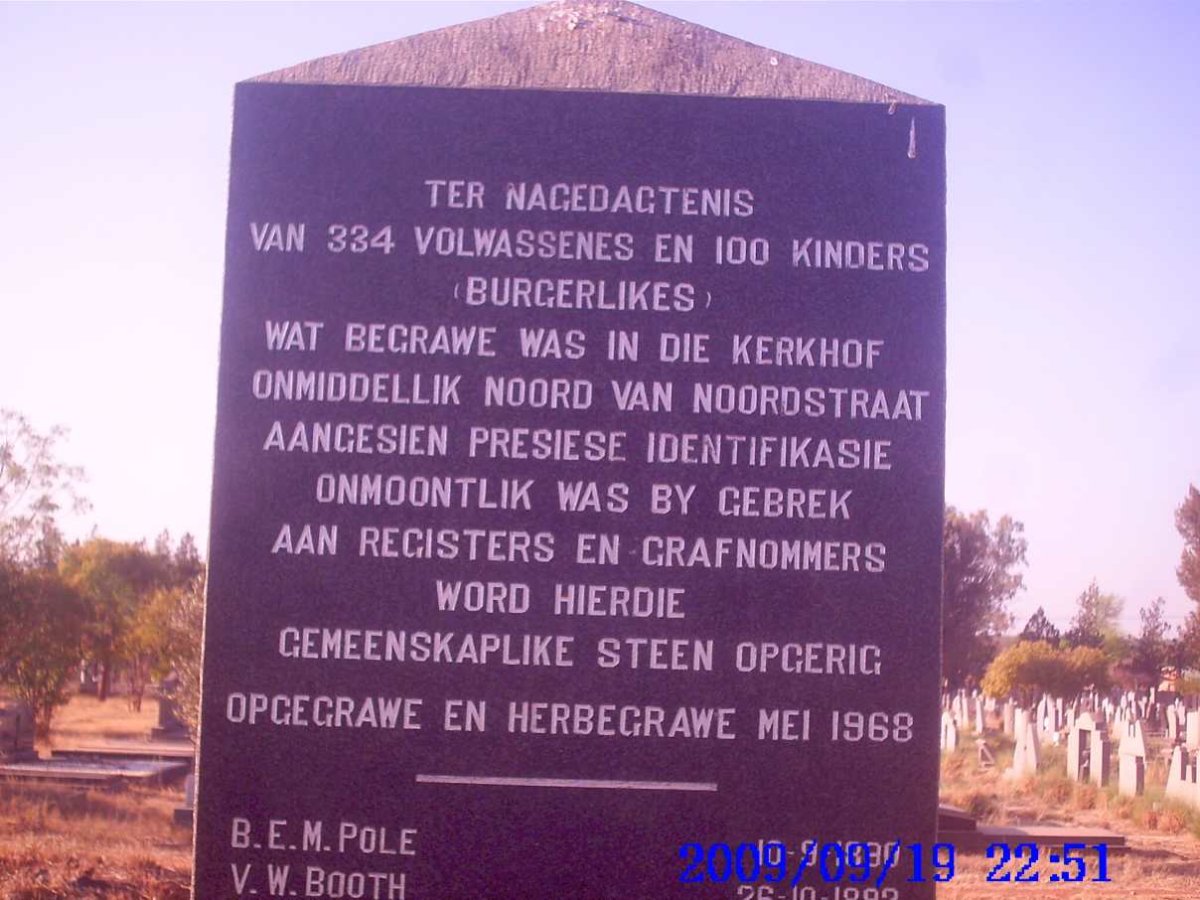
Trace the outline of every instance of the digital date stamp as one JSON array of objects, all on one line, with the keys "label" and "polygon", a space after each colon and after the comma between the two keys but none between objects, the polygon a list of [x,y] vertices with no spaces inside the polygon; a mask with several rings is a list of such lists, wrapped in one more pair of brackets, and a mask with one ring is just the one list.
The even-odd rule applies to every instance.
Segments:
[{"label": "digital date stamp", "polygon": [[[896,883],[950,882],[957,874],[957,847],[952,842],[922,843],[855,841],[848,842],[804,840],[790,847],[782,841],[771,840],[736,844],[688,842],[680,846],[678,854],[683,863],[679,879],[684,884],[738,884],[737,900],[901,900]],[[986,846],[985,856],[992,864],[985,877],[990,883],[1038,884],[1110,882],[1108,844],[1065,843],[1061,845],[995,841]]]}]

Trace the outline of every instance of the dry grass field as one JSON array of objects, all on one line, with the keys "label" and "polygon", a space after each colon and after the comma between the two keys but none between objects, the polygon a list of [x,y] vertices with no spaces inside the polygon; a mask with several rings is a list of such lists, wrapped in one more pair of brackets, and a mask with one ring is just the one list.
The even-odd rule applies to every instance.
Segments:
[{"label": "dry grass field", "polygon": [[[0,781],[0,897],[4,900],[46,900],[62,898],[124,898],[143,900],[182,900],[190,894],[191,830],[173,824],[173,810],[183,802],[182,788],[128,788],[117,790],[90,790],[68,787],[25,785]],[[131,712],[122,697],[100,703],[92,697],[78,696],[56,715],[49,745],[39,748],[45,756],[48,749],[101,740],[145,738],[157,717],[157,703],[149,699],[138,713]]]},{"label": "dry grass field", "polygon": [[157,721],[157,701],[147,698],[139,712],[133,712],[123,698],[114,698],[102,703],[92,696],[78,695],[55,714],[49,747],[65,747],[75,744],[115,739],[144,739]]},{"label": "dry grass field", "polygon": [[[91,900],[182,900],[188,896],[191,831],[173,824],[172,811],[183,800],[181,788],[104,791],[51,787],[22,787],[0,781],[0,897],[4,900]],[[1064,776],[1048,775],[1024,782],[1011,782],[999,773],[1012,750],[1001,745],[997,768],[981,770],[968,749],[943,759],[942,799],[993,823],[1077,824],[1115,831],[1128,837],[1129,851],[1109,857],[1110,881],[1078,884],[990,884],[985,877],[995,863],[981,854],[958,853],[955,878],[939,888],[939,900],[1125,900],[1198,900],[1200,896],[1200,815],[1163,803],[1160,790],[1134,802],[1106,790],[1070,783]],[[120,698],[101,705],[92,698],[78,697],[57,718],[52,744],[58,746],[97,739],[143,737],[155,720],[155,703],[150,700],[140,714],[131,713]],[[1061,750],[1047,747],[1043,769],[1053,772],[1065,771]],[[1147,783],[1162,782],[1162,772],[1151,770]],[[1089,871],[1096,871],[1094,855],[1089,861]]]},{"label": "dry grass field", "polygon": [[[1114,790],[1073,783],[1066,776],[1064,748],[1043,747],[1041,776],[1013,782],[1000,771],[1011,762],[1012,747],[1001,740],[996,767],[981,770],[970,748],[942,758],[941,801],[972,812],[982,822],[1000,825],[1031,824],[1072,825],[1115,832],[1126,837],[1129,850],[1109,854],[1108,882],[1086,881],[1080,884],[1046,883],[1045,878],[1052,872],[1061,872],[1063,867],[1040,868],[1041,884],[989,883],[986,877],[999,861],[980,854],[959,854],[955,878],[938,891],[939,900],[1051,900],[1114,900],[1134,897],[1149,900],[1200,900],[1200,811],[1189,811],[1163,801],[1161,785],[1165,780],[1165,763],[1152,761],[1147,777],[1147,795],[1136,800],[1119,796]],[[1095,853],[1087,853],[1088,877],[1099,868]],[[1001,871],[1015,872],[1015,865]]]}]

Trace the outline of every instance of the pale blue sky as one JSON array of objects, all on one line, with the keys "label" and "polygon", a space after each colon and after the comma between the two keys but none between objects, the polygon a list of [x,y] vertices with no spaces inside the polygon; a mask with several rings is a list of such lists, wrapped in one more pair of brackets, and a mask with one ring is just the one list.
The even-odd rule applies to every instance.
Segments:
[{"label": "pale blue sky", "polygon": [[[1200,486],[1200,288],[1200,3],[664,3],[645,4],[750,41],[864,76],[947,105],[949,192],[949,386],[947,498],[961,508],[1011,514],[1025,523],[1031,548],[1026,590],[1012,607],[1020,625],[1039,603],[1064,624],[1075,597],[1092,580],[1127,599],[1126,625],[1136,628],[1138,606],[1161,594],[1176,620],[1190,607],[1173,574],[1182,545],[1171,521],[1190,481]],[[24,411],[42,428],[60,422],[73,430],[63,455],[87,467],[93,511],[71,528],[126,539],[150,537],[164,527],[206,536],[232,89],[235,81],[297,62],[516,8],[508,3],[366,4],[8,4],[0,5],[0,405]]]}]

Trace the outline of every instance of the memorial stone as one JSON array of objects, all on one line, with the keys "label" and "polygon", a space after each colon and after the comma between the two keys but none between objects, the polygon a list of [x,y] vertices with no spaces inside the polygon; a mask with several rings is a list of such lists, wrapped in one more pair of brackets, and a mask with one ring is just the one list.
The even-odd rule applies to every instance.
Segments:
[{"label": "memorial stone", "polygon": [[1026,719],[1017,723],[1017,740],[1015,745],[1012,765],[1007,774],[1011,777],[1020,778],[1036,775],[1038,771],[1040,758],[1040,751],[1036,724]]},{"label": "memorial stone", "polygon": [[1164,793],[1167,798],[1191,806],[1200,807],[1200,783],[1198,783],[1198,769],[1196,755],[1181,745],[1176,745],[1172,750]]},{"label": "memorial stone", "polygon": [[1200,752],[1200,711],[1193,710],[1186,712],[1184,742],[1185,746],[1194,754]]},{"label": "memorial stone", "polygon": [[977,739],[977,757],[980,768],[994,768],[996,761],[995,756],[986,739],[981,737]]},{"label": "memorial stone", "polygon": [[158,713],[156,723],[150,732],[150,740],[188,740],[190,736],[188,727],[178,716],[178,708],[175,702],[174,695],[178,682],[176,678],[169,678],[158,687]]},{"label": "memorial stone", "polygon": [[941,734],[940,747],[943,752],[952,753],[957,750],[958,744],[958,726],[953,715],[949,712],[943,712],[941,720]]},{"label": "memorial stone", "polygon": [[[329,895],[370,875],[380,896],[468,898],[732,897],[728,883],[688,883],[684,845],[801,839],[931,844],[936,828],[944,394],[944,110],[913,97],[622,2],[577,2],[523,11],[314,62],[238,85],[235,93],[196,815],[196,897]],[[904,900],[933,898],[933,883],[906,882],[902,864],[893,877]]]},{"label": "memorial stone", "polygon": [[1135,722],[1130,724],[1120,743],[1118,753],[1118,789],[1121,794],[1129,796],[1141,796],[1145,790],[1145,769],[1147,753],[1143,730],[1140,722]]},{"label": "memorial stone", "polygon": [[0,762],[20,762],[37,758],[35,743],[35,730],[32,711],[27,704],[15,701],[0,702]]},{"label": "memorial stone", "polygon": [[967,711],[967,700],[965,691],[961,689],[955,692],[952,707],[952,714],[957,725],[964,728],[968,727],[969,723],[969,717]]},{"label": "memorial stone", "polygon": [[1084,712],[1077,717],[1067,737],[1067,777],[1073,781],[1084,782],[1089,781],[1091,768],[1090,763],[1092,744],[1092,735],[1097,732],[1096,722],[1089,713]]},{"label": "memorial stone", "polygon": [[1111,741],[1108,733],[1102,727],[1098,727],[1090,733],[1090,743],[1088,763],[1088,773],[1090,782],[1101,787],[1107,786],[1111,778]]}]

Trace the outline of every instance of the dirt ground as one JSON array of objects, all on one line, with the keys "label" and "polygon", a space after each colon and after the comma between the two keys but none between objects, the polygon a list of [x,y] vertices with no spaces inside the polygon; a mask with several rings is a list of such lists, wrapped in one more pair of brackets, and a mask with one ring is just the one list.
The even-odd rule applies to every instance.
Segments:
[{"label": "dirt ground", "polygon": [[[173,823],[173,810],[183,802],[182,788],[129,788],[117,791],[25,786],[0,781],[0,900],[183,900],[188,897],[191,859],[191,830]],[[1043,869],[1041,883],[993,883],[986,878],[997,862],[979,853],[957,852],[955,877],[938,889],[939,900],[1114,900],[1127,897],[1149,900],[1200,900],[1200,815],[1190,817],[1161,802],[1153,791],[1135,803],[1107,791],[1076,785],[1053,773],[1028,782],[1014,782],[1000,775],[1007,758],[1001,747],[997,767],[981,770],[971,752],[961,752],[943,760],[942,801],[969,810],[983,821],[998,824],[1032,823],[1078,825],[1114,831],[1127,837],[1128,851],[1109,854],[1109,882],[1046,883]],[[156,719],[155,701],[147,701],[141,713],[132,713],[120,698],[100,704],[94,698],[78,697],[57,716],[51,744],[57,746],[98,739],[144,737]],[[1043,760],[1044,771],[1051,773],[1063,770],[1063,761],[1050,751]],[[1097,872],[1096,856],[1088,855],[1088,875]],[[1152,785],[1159,774],[1153,768],[1146,781]]]}]

